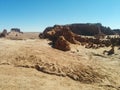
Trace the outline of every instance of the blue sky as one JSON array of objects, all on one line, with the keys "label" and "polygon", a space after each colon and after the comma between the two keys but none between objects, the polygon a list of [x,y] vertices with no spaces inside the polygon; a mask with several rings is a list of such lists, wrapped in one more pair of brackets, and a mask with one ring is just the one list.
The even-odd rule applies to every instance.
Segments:
[{"label": "blue sky", "polygon": [[106,26],[110,26],[112,28],[120,28],[120,0],[0,0],[0,30],[1,32],[4,28],[5,29],[9,30],[14,27],[16,28],[20,28],[23,32],[28,32],[26,31],[32,32],[30,31],[36,32],[40,32],[44,30],[47,26],[52,26],[55,24],[62,24],[81,23],[97,23],[99,22]]}]

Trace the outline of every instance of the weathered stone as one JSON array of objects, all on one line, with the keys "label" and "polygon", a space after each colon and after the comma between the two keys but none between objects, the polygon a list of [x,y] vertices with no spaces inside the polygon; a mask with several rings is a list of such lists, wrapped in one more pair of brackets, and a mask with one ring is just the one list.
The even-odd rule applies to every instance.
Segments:
[{"label": "weathered stone", "polygon": [[70,49],[70,44],[63,36],[59,36],[56,42],[55,43],[54,48],[65,51],[69,51],[71,48]]}]

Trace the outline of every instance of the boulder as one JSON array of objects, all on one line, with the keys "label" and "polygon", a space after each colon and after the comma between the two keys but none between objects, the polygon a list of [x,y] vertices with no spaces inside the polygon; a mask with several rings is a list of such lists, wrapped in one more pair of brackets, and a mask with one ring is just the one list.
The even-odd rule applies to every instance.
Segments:
[{"label": "boulder", "polygon": [[70,43],[63,37],[65,36],[59,36],[56,42],[55,43],[54,48],[65,51],[69,51],[71,48],[70,47]]}]

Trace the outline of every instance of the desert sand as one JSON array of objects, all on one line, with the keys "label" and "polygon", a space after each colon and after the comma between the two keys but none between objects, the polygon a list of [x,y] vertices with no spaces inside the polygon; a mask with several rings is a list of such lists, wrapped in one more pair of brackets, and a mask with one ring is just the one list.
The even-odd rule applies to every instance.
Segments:
[{"label": "desert sand", "polygon": [[115,54],[108,56],[103,54],[104,49],[109,51],[110,47],[106,47],[97,49],[87,49],[83,46],[79,45],[75,45],[71,44],[71,50],[66,52],[61,51],[53,48],[49,45],[50,41],[46,39],[41,39],[37,38],[27,39],[13,40],[6,38],[1,38],[0,41],[0,89],[3,90],[55,90],[120,90],[120,58],[119,53],[120,55],[120,50],[118,50],[118,47],[115,47]]}]

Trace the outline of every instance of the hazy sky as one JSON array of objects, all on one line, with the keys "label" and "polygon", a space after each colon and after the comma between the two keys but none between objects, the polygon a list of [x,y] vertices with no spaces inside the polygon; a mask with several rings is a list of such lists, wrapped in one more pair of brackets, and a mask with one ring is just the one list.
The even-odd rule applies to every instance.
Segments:
[{"label": "hazy sky", "polygon": [[62,24],[81,23],[93,23],[100,22],[104,25],[106,26],[110,26],[112,28],[120,28],[120,0],[0,0],[0,30],[1,32],[4,28],[5,29],[9,30],[14,27],[16,28],[20,28],[23,32],[28,31],[38,31],[38,32],[42,31],[48,26],[52,26],[55,24]]}]

